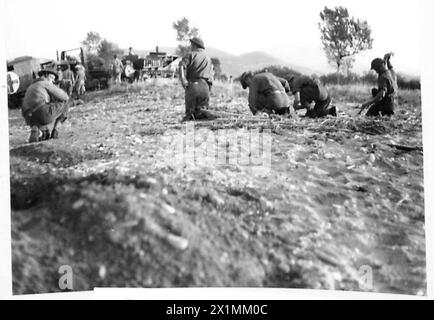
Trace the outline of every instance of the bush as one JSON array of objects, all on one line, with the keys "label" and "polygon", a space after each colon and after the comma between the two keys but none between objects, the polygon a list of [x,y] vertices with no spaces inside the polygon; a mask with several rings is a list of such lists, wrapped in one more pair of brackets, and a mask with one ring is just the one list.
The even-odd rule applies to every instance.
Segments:
[{"label": "bush", "polygon": [[[349,73],[348,75],[344,75],[335,73],[329,73],[331,74],[324,75],[320,77],[321,82],[326,85],[355,85],[359,84],[364,85],[375,86],[377,83],[377,75],[373,73],[368,73],[361,76],[357,74],[353,73]],[[419,78],[410,78],[405,76],[401,74],[397,74],[397,83],[399,89],[420,90],[421,86]]]}]

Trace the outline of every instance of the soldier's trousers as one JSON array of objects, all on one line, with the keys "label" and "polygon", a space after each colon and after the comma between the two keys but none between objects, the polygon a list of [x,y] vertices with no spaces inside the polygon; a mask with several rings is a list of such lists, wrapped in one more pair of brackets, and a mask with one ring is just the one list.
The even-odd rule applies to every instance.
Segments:
[{"label": "soldier's trousers", "polygon": [[72,81],[66,81],[62,80],[60,83],[60,88],[64,90],[68,95],[70,97],[71,97],[73,90],[74,86]]},{"label": "soldier's trousers", "polygon": [[209,85],[205,79],[199,79],[194,82],[189,82],[188,86],[185,90],[185,103],[186,109],[185,111],[186,115],[186,119],[196,120],[203,119],[212,119],[216,117],[210,113],[210,112],[202,109],[208,107],[209,103],[210,95],[210,89]]},{"label": "soldier's trousers", "polygon": [[[388,115],[393,115],[394,113],[394,101],[393,99],[389,97],[385,97],[380,101],[372,105],[369,109],[366,114],[366,116],[371,116]],[[372,92],[372,96],[375,97],[378,93],[378,89],[373,87]]]},{"label": "soldier's trousers", "polygon": [[315,118],[324,117],[328,115],[335,115],[336,109],[334,108],[330,108],[331,98],[329,95],[326,100],[320,101],[316,101],[314,106],[313,109],[307,109],[306,116],[306,117]]},{"label": "soldier's trousers", "polygon": [[76,94],[80,97],[81,96],[84,94],[86,90],[85,89],[85,81],[83,80],[77,80],[75,87]]},{"label": "soldier's trousers", "polygon": [[273,113],[281,115],[285,114],[289,114],[294,115],[295,113],[292,106],[291,106],[289,98],[287,94],[283,92],[279,91],[274,91],[268,92],[264,95],[264,100],[265,110],[269,113]]},{"label": "soldier's trousers", "polygon": [[30,112],[23,114],[27,125],[32,126],[37,125],[35,126],[41,127],[46,126],[58,120],[64,122],[67,118],[68,111],[70,103],[69,101],[67,102],[55,102],[43,105],[34,112]]}]

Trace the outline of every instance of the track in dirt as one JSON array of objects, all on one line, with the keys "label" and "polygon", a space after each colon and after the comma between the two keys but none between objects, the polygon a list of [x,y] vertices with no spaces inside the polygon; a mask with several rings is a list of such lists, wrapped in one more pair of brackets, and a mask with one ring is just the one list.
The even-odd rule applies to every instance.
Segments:
[{"label": "track in dirt", "polygon": [[[373,273],[372,291],[417,294],[425,294],[425,261],[423,159],[420,100],[401,105],[394,120],[351,118],[355,113],[350,101],[336,101],[343,112],[338,119],[294,120],[277,117],[272,120],[249,115],[244,91],[224,85],[215,86],[212,98],[212,108],[220,112],[225,121],[199,122],[195,124],[194,151],[211,142],[217,154],[240,152],[233,140],[218,140],[219,131],[234,136],[247,132],[260,139],[269,134],[271,144],[270,167],[254,167],[237,162],[219,163],[203,159],[185,151],[189,144],[188,127],[180,122],[183,111],[183,95],[177,83],[163,82],[90,94],[85,104],[74,108],[58,140],[31,145],[25,144],[28,132],[17,111],[10,111],[10,138],[14,293],[22,293],[59,291],[57,284],[59,265],[71,265],[74,271],[74,290],[82,290],[102,286],[138,287],[251,286],[360,290],[361,272],[367,266]],[[264,148],[250,151],[249,155],[263,152]]]}]

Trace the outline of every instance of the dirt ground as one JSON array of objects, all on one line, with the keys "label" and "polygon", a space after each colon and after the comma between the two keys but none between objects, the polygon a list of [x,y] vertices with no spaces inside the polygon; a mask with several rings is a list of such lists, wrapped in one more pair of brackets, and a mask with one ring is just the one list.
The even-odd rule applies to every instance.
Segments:
[{"label": "dirt ground", "polygon": [[[13,262],[13,288],[15,294],[58,292],[59,266],[68,265],[73,269],[73,290],[90,290],[96,287],[268,287],[329,289],[416,294],[426,294],[423,165],[420,92],[403,92],[394,119],[367,119],[353,116],[357,113],[355,98],[345,96],[345,88],[334,99],[341,113],[338,118],[292,120],[280,117],[251,116],[247,106],[246,93],[240,87],[217,84],[213,90],[211,108],[220,112],[220,120],[197,123],[194,143],[185,138],[189,130],[180,121],[183,115],[183,93],[179,84],[160,80],[145,84],[119,87],[106,91],[87,93],[85,104],[73,108],[66,123],[60,127],[60,139],[27,145],[29,132],[18,110],[9,110]],[[181,153],[190,142],[198,149],[220,131],[232,137],[246,131],[264,142],[270,136],[271,154],[268,165],[255,167],[237,162],[194,161]],[[220,152],[236,152],[238,146],[221,138],[214,147]],[[372,271],[372,288],[364,286],[365,270]],[[369,92],[360,92],[357,99],[364,100]],[[248,157],[261,150],[252,148]]]}]

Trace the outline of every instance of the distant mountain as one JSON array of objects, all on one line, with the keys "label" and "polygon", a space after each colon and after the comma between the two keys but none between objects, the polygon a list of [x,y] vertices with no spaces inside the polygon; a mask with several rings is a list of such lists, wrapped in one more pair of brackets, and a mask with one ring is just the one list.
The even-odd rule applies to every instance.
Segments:
[{"label": "distant mountain", "polygon": [[[255,71],[273,65],[279,65],[288,67],[303,74],[310,75],[317,72],[311,69],[302,66],[294,65],[261,51],[256,51],[247,53],[240,55],[234,55],[218,49],[210,47],[207,47],[206,51],[210,57],[214,57],[219,59],[221,63],[223,73],[231,75],[235,78],[239,76],[246,71]],[[165,52],[169,54],[175,54],[176,48],[172,47],[165,47],[163,46],[158,48],[160,52]],[[145,57],[150,51],[155,51],[155,47],[151,50],[134,50],[134,53]],[[128,50],[123,50],[127,53],[128,53]]]}]

